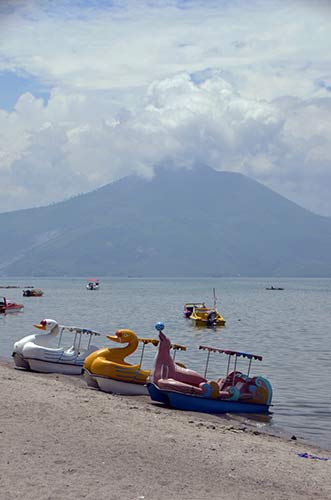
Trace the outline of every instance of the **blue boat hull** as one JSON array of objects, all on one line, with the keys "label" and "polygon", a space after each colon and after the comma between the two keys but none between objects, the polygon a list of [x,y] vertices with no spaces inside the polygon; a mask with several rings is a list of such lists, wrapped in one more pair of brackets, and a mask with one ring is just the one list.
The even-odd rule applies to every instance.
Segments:
[{"label": "blue boat hull", "polygon": [[242,414],[246,413],[253,414],[269,414],[269,406],[267,405],[255,404],[235,401],[210,399],[199,396],[188,395],[172,391],[162,391],[155,386],[156,385],[148,382],[147,386],[151,399],[155,401],[163,403],[173,408],[182,410],[193,411],[216,414],[231,413],[238,413]]}]

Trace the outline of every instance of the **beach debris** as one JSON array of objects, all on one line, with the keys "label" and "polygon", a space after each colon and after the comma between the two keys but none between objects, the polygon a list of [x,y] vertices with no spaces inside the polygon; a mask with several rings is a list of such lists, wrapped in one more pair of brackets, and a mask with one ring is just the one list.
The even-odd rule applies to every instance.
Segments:
[{"label": "beach debris", "polygon": [[314,455],[310,454],[306,452],[304,453],[298,453],[297,455],[302,458],[315,459],[319,460],[326,461],[330,460],[330,458],[324,457],[320,457],[316,455]]}]

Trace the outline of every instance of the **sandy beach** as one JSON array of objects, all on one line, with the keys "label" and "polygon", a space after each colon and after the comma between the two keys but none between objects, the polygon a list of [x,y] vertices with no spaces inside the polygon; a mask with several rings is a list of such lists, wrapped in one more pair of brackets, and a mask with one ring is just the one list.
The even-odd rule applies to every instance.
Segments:
[{"label": "sandy beach", "polygon": [[21,498],[37,500],[89,499],[106,500],[211,500],[326,499],[331,498],[331,460],[325,461],[301,458],[296,454],[305,452],[323,457],[330,457],[330,453],[297,440],[264,434],[225,418],[175,411],[151,403],[148,397],[126,397],[107,394],[88,388],[81,378],[53,374],[45,375],[14,369],[12,362],[2,361],[0,365],[1,394],[0,421],[1,461],[0,498],[6,500]]}]

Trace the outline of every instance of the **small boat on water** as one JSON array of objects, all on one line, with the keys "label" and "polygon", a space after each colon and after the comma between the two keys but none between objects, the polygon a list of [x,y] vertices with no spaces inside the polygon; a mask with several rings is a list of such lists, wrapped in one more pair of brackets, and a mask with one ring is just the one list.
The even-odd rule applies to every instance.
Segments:
[{"label": "small boat on water", "polygon": [[90,278],[86,286],[87,289],[90,290],[95,290],[99,289],[100,283],[99,279],[97,278]]},{"label": "small boat on water", "polygon": [[202,307],[199,308],[195,307],[190,317],[194,325],[200,327],[209,327],[224,326],[226,322],[223,316],[219,313],[217,309],[214,308]]},{"label": "small boat on water", "polygon": [[5,298],[7,297],[3,297],[1,298],[0,299],[0,313],[15,312],[19,311],[24,308],[24,305],[13,302],[10,301]]},{"label": "small boat on water", "polygon": [[[128,395],[148,395],[148,391],[146,385],[147,378],[150,374],[150,370],[146,370],[142,368],[144,352],[146,345],[151,344],[157,347],[159,339],[149,338],[138,338],[133,330],[121,329],[116,331],[114,336],[107,336],[108,339],[114,342],[128,345],[120,348],[103,348],[90,354],[85,360],[84,365],[84,378],[88,386],[98,389],[104,392]],[[124,358],[134,353],[138,347],[139,343],[143,344],[139,363],[133,364],[129,364]],[[179,349],[186,350],[185,346],[176,345],[172,346],[174,352]]]},{"label": "small boat on water", "polygon": [[183,310],[184,317],[189,318],[190,318],[194,308],[203,308],[205,307],[205,303],[203,302],[190,302],[192,303],[188,303],[184,304],[184,312]]},{"label": "small boat on water", "polygon": [[37,289],[33,288],[34,289],[27,289],[23,290],[23,296],[28,297],[38,297],[42,296],[44,292],[40,289],[36,288]]},{"label": "small boat on water", "polygon": [[284,290],[284,288],[280,287],[276,287],[270,286],[272,287],[266,287],[266,290]]},{"label": "small boat on water", "polygon": [[217,301],[215,288],[213,288],[214,306],[211,308],[206,307],[204,303],[194,306],[191,315],[189,316],[195,326],[200,327],[210,327],[225,326],[225,320],[223,316],[219,312],[217,309]]},{"label": "small boat on water", "polygon": [[[33,325],[38,329],[48,331],[48,333],[34,334],[26,336],[14,344],[12,356],[13,356],[16,367],[44,373],[60,373],[74,375],[80,375],[83,371],[83,364],[85,359],[91,352],[95,351],[99,348],[91,344],[91,340],[93,336],[99,336],[99,333],[89,329],[59,325],[55,320],[49,319],[44,319],[38,324]],[[62,344],[63,338],[63,333],[68,330],[71,335],[75,335],[70,347],[66,347]],[[83,337],[88,337],[87,347],[83,347]],[[58,336],[58,341],[56,348],[51,345]]]},{"label": "small boat on water", "polygon": [[[204,375],[198,373],[179,366],[174,363],[169,353],[170,347],[170,341],[163,332],[164,326],[161,322],[154,326],[159,330],[160,341],[153,370],[147,382],[147,386],[151,399],[176,409],[218,414],[227,413],[233,413],[268,414],[272,398],[272,387],[268,380],[260,376],[250,377],[251,364],[253,359],[262,361],[262,357],[257,355],[248,353],[221,349],[201,345],[199,349],[208,352]],[[216,381],[208,381],[207,374],[210,355],[213,352],[222,353],[228,356],[227,370],[224,378],[220,378]],[[249,360],[247,375],[237,370],[238,359],[242,357]],[[231,358],[235,359],[232,371],[230,371]]]}]

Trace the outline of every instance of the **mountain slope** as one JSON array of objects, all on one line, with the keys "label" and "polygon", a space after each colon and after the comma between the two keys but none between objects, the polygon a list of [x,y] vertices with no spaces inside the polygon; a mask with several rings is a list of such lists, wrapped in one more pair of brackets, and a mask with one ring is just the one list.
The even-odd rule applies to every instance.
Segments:
[{"label": "mountain slope", "polygon": [[158,170],[154,178],[147,180],[134,176],[125,178],[92,192],[46,207],[0,214],[0,274],[12,276],[45,275],[82,275],[207,276],[331,276],[331,218],[316,215],[298,206],[255,181],[240,174],[214,171],[206,166],[192,170]]}]

